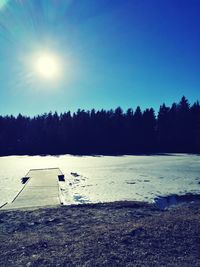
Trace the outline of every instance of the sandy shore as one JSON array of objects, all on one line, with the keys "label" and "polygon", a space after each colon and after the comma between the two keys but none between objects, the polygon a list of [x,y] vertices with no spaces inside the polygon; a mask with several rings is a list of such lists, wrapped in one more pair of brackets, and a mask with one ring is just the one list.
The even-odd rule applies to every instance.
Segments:
[{"label": "sandy shore", "polygon": [[0,266],[116,266],[200,266],[200,205],[193,203],[183,205],[163,211],[158,210],[152,205],[143,203],[131,202],[117,202],[113,203],[73,206],[68,206],[21,211],[0,211]]}]

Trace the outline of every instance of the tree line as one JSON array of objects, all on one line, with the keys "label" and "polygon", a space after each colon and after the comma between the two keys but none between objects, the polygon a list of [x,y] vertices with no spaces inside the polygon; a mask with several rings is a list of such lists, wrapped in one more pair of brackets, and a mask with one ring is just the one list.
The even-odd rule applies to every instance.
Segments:
[{"label": "tree line", "polygon": [[200,153],[200,105],[198,101],[191,105],[184,95],[179,103],[174,103],[169,107],[162,103],[156,117],[154,108],[147,108],[143,112],[139,106],[134,110],[130,108],[125,112],[119,107],[114,110],[95,110],[87,111],[78,109],[73,115],[70,111],[59,114],[50,112],[33,117],[22,116],[20,113],[18,116],[0,116],[0,155],[12,155],[16,154],[21,155],[50,154],[63,154],[67,153],[76,154],[121,154],[166,153],[170,152],[183,153]]}]

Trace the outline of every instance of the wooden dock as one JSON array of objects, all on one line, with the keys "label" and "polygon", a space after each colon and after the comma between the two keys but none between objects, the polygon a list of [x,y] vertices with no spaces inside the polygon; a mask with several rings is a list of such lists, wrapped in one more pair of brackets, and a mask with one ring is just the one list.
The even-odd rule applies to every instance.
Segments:
[{"label": "wooden dock", "polygon": [[2,209],[11,209],[30,208],[47,206],[58,205],[60,204],[59,191],[58,176],[63,175],[59,168],[50,168],[48,169],[31,169],[23,179],[25,183],[23,187],[19,193],[15,197],[12,202],[2,207]]}]

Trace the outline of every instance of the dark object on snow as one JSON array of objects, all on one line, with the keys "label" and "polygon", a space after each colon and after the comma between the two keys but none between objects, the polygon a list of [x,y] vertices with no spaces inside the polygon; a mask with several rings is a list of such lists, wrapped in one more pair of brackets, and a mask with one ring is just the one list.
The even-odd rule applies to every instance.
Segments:
[{"label": "dark object on snow", "polygon": [[24,184],[28,181],[30,177],[22,177],[21,179],[21,183]]},{"label": "dark object on snow", "polygon": [[59,182],[64,182],[65,180],[64,175],[58,175],[58,178]]},{"label": "dark object on snow", "polygon": [[79,177],[81,175],[77,174],[79,173],[71,172],[71,175],[75,177]]}]

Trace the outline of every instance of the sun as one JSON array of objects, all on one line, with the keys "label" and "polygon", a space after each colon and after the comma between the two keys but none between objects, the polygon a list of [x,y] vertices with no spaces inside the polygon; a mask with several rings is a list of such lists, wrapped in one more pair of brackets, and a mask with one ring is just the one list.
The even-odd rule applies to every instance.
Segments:
[{"label": "sun", "polygon": [[35,55],[35,56],[33,59],[34,70],[37,75],[41,78],[45,80],[56,80],[60,78],[62,71],[62,66],[60,58],[56,54],[49,52],[42,52],[40,53]]}]

